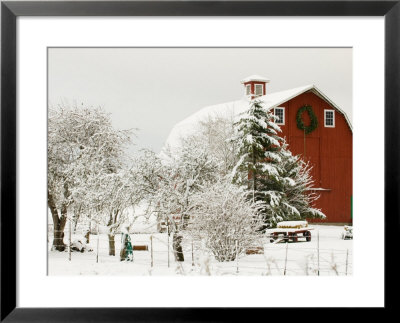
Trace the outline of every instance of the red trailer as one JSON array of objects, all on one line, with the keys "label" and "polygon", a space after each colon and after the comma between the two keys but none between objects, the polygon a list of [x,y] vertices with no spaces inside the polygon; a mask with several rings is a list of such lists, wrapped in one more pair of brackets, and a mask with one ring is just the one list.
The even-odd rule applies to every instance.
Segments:
[{"label": "red trailer", "polygon": [[312,227],[308,227],[307,221],[284,221],[278,223],[276,228],[267,230],[267,234],[269,234],[271,244],[272,243],[277,243],[281,241],[287,242],[291,239],[294,243],[298,241],[299,237],[304,237],[306,241],[311,241],[311,233]]},{"label": "red trailer", "polygon": [[277,243],[281,241],[289,242],[287,241],[291,240],[294,242],[298,242],[299,237],[304,237],[307,241],[311,241],[311,233],[310,231],[314,229],[312,228],[303,228],[299,229],[289,228],[275,228],[277,229],[272,229],[267,232],[270,234],[270,242],[273,243]]}]

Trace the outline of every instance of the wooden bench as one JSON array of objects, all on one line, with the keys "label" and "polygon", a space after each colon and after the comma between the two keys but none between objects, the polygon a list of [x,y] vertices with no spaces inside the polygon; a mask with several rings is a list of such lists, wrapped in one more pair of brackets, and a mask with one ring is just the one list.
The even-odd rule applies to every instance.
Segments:
[{"label": "wooden bench", "polygon": [[148,250],[148,245],[133,245],[133,251],[148,251],[149,249]]},{"label": "wooden bench", "polygon": [[257,254],[264,254],[264,248],[261,246],[257,247],[253,247],[246,249],[246,255]]}]

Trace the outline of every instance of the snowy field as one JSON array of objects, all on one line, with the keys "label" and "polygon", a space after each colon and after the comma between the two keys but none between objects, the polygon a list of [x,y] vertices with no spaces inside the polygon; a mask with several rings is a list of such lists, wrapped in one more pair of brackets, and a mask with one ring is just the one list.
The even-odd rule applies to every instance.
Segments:
[{"label": "snowy field", "polygon": [[[298,242],[281,243],[272,244],[266,237],[264,245],[264,254],[246,255],[240,255],[238,261],[220,263],[210,254],[188,239],[183,240],[185,262],[181,263],[175,262],[170,238],[168,247],[168,237],[166,233],[131,233],[132,245],[148,245],[148,251],[134,251],[134,262],[119,262],[120,242],[120,235],[116,235],[116,256],[108,256],[108,238],[106,234],[92,235],[89,246],[94,250],[90,252],[72,252],[70,261],[68,251],[63,252],[51,251],[49,243],[48,262],[48,275],[285,275],[318,275],[318,267],[320,275],[352,275],[352,240],[342,240],[340,237],[343,227],[337,226],[315,225],[312,234],[312,240],[308,242],[301,238]],[[150,236],[153,236],[153,250],[151,253],[151,245]],[[151,255],[153,255],[153,267],[152,264]],[[319,250],[318,247],[318,233],[319,235]]]}]

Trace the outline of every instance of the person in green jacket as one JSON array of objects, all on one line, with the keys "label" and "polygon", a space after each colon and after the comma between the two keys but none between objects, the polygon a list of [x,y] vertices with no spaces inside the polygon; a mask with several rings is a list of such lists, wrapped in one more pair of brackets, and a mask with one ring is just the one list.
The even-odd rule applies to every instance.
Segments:
[{"label": "person in green jacket", "polygon": [[127,229],[126,229],[121,232],[122,236],[121,237],[121,244],[120,261],[129,261],[133,262],[133,249],[130,236],[129,237],[129,233]]}]

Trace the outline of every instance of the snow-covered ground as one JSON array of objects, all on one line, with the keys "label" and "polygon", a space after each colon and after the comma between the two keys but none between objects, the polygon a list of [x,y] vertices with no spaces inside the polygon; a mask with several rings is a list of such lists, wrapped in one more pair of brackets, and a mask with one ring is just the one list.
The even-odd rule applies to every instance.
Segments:
[{"label": "snow-covered ground", "polygon": [[[169,239],[169,253],[168,249],[168,237],[166,233],[131,233],[132,245],[148,245],[149,251],[134,251],[134,262],[119,262],[120,242],[120,235],[116,235],[116,256],[108,256],[108,239],[107,234],[91,235],[90,247],[94,250],[90,252],[72,252],[70,261],[68,252],[50,251],[52,237],[49,237],[48,268],[49,275],[209,275],[284,275],[286,262],[286,275],[318,275],[319,268],[319,275],[347,275],[352,275],[352,240],[341,240],[341,234],[344,226],[318,225],[310,225],[315,228],[312,232],[312,240],[308,242],[301,238],[297,243],[291,242],[287,244],[283,242],[274,244],[265,239],[264,248],[264,254],[246,255],[241,255],[238,261],[234,261],[222,263],[216,261],[211,254],[201,250],[200,245],[194,244],[187,238],[183,240],[185,261],[181,263],[175,262],[172,250],[172,239]],[[151,235],[153,239],[153,252],[151,252]],[[153,257],[153,266],[151,266],[151,253]],[[65,241],[69,241],[67,233]],[[98,251],[98,262],[96,262]]]}]

